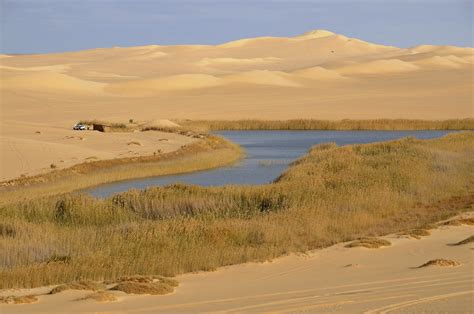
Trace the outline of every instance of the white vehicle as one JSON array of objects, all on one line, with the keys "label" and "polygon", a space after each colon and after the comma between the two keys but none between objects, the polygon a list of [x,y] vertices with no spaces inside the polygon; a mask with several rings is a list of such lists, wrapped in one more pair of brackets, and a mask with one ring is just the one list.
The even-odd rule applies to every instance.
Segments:
[{"label": "white vehicle", "polygon": [[84,124],[78,123],[75,126],[74,124],[73,130],[86,130],[87,128]]}]

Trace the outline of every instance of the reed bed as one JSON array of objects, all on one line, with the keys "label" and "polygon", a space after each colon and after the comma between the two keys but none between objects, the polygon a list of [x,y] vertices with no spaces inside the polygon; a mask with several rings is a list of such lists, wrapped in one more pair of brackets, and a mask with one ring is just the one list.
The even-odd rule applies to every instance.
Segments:
[{"label": "reed bed", "polygon": [[20,178],[4,182],[0,186],[0,204],[47,195],[55,195],[82,189],[100,184],[135,178],[182,173],[214,168],[234,163],[242,157],[243,153],[240,147],[220,137],[214,136],[209,136],[192,144],[183,147],[177,151],[166,153],[159,152],[149,156],[132,157],[107,160],[91,160],[65,169],[55,170],[45,174],[29,177]]},{"label": "reed bed", "polygon": [[215,269],[222,266],[253,261],[264,261],[293,252],[302,252],[312,249],[326,247],[339,242],[422,228],[473,208],[474,200],[474,132],[448,134],[443,138],[423,141],[410,138],[389,142],[339,147],[334,144],[325,144],[313,147],[307,154],[298,160],[272,184],[253,186],[204,187],[185,185],[173,185],[125,192],[103,200],[80,194],[68,194],[23,200],[0,206],[0,220],[2,224],[0,238],[0,288],[28,287],[88,280],[96,281],[115,280],[125,276],[152,275],[172,276],[181,273]]},{"label": "reed bed", "polygon": [[474,130],[474,118],[467,118],[465,119],[435,120],[386,119],[360,120],[323,120],[307,119],[285,120],[253,120],[249,119],[245,120],[195,120],[197,121],[188,120],[178,121],[179,124],[185,127],[202,131],[233,130]]}]

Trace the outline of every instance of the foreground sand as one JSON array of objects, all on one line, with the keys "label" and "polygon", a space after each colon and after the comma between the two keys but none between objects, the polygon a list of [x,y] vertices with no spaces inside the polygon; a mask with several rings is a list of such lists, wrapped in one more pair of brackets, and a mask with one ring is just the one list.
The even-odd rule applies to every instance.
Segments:
[{"label": "foreground sand", "polygon": [[[267,263],[252,263],[224,268],[214,272],[179,276],[180,286],[174,294],[163,296],[133,296],[117,293],[119,301],[108,303],[97,303],[93,301],[74,301],[90,292],[70,291],[51,296],[41,296],[38,303],[22,305],[0,305],[0,313],[59,313],[66,312],[151,313],[220,311],[227,312],[260,312],[265,311],[288,312],[362,312],[371,313],[436,311],[441,312],[470,312],[474,306],[473,243],[460,246],[449,246],[474,234],[474,226],[458,226],[444,226],[432,231],[431,235],[418,240],[403,236],[393,235],[384,237],[392,242],[392,246],[378,249],[346,248],[341,244],[322,250],[316,250],[305,255],[284,257]],[[437,257],[458,261],[462,265],[455,267],[438,267],[414,268]],[[0,295],[42,293],[52,288],[39,288],[30,290],[4,291]]]}]

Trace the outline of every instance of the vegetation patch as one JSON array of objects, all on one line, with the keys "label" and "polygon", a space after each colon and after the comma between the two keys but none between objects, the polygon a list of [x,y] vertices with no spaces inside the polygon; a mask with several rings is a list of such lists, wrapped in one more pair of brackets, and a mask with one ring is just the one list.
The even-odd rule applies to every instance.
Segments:
[{"label": "vegetation patch", "polygon": [[435,260],[431,260],[417,267],[417,268],[421,268],[433,266],[449,267],[458,266],[460,265],[460,263],[452,260],[444,259],[433,259]]},{"label": "vegetation patch", "polygon": [[131,141],[126,144],[129,146],[131,145],[142,146],[141,142],[137,141]]},{"label": "vegetation patch", "polygon": [[67,255],[63,255],[53,254],[52,256],[48,258],[47,263],[70,263],[71,261],[71,256]]},{"label": "vegetation patch", "polygon": [[417,239],[421,239],[421,237],[429,236],[431,234],[429,230],[425,229],[413,229],[405,233],[402,233],[403,235],[407,235],[413,238]]},{"label": "vegetation patch", "polygon": [[127,282],[148,283],[152,283],[156,282],[161,283],[168,285],[172,287],[176,287],[179,286],[179,282],[176,280],[172,278],[157,275],[155,276],[133,275],[135,276],[125,276],[121,277],[115,281],[119,283],[123,282]]},{"label": "vegetation patch", "polygon": [[117,297],[112,293],[105,291],[98,291],[91,294],[89,294],[82,298],[78,299],[78,301],[81,300],[93,300],[99,302],[112,302],[117,300]]},{"label": "vegetation patch", "polygon": [[474,235],[471,236],[465,239],[454,244],[454,245],[458,246],[459,245],[463,245],[467,244],[472,243],[474,242]]},{"label": "vegetation patch", "polygon": [[26,304],[33,303],[38,301],[38,297],[34,295],[28,295],[24,296],[0,296],[0,305],[1,303],[8,304]]},{"label": "vegetation patch", "polygon": [[441,223],[441,225],[446,226],[460,226],[462,225],[460,221],[457,219],[451,219],[453,220],[449,220],[445,222]]},{"label": "vegetation patch", "polygon": [[52,289],[49,294],[55,294],[68,290],[87,290],[96,291],[101,290],[106,288],[107,287],[103,284],[98,282],[90,281],[77,281],[79,282],[74,282],[66,284],[60,285]]},{"label": "vegetation patch", "polygon": [[11,225],[4,223],[0,223],[0,237],[15,237],[17,233],[16,229]]},{"label": "vegetation patch", "polygon": [[345,246],[348,248],[358,247],[373,248],[379,248],[385,246],[390,246],[391,242],[387,240],[383,239],[367,237],[364,237],[350,243]]},{"label": "vegetation patch", "polygon": [[184,127],[205,130],[210,130],[214,131],[219,130],[474,130],[474,119],[470,118],[464,119],[438,120],[425,120],[393,119],[355,120],[346,119],[337,121],[331,120],[298,119],[292,120],[254,120],[250,119],[242,120],[198,120],[194,121],[190,120],[178,121],[178,123]]},{"label": "vegetation patch", "polygon": [[461,224],[470,225],[474,225],[474,218],[465,218],[463,219],[458,219],[458,220]]},{"label": "vegetation patch", "polygon": [[161,295],[168,294],[173,292],[174,290],[172,286],[159,282],[151,282],[147,283],[143,282],[125,281],[119,283],[110,290],[120,291],[124,292],[128,294],[140,294]]},{"label": "vegetation patch", "polygon": [[155,153],[149,156],[126,157],[107,160],[93,160],[97,158],[88,158],[85,162],[68,168],[60,169],[44,174],[27,177],[22,177],[0,183],[0,205],[13,202],[19,199],[32,199],[44,195],[56,195],[104,183],[127,179],[189,172],[218,167],[234,163],[242,157],[242,150],[236,145],[222,138],[214,136],[209,136],[202,140],[183,147],[179,150],[167,153]]}]

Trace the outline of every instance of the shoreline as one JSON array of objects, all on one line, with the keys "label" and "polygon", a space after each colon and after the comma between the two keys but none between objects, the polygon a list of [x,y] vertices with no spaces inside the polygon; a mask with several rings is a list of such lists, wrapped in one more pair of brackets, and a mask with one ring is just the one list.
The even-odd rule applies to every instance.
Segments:
[{"label": "shoreline", "polygon": [[181,126],[185,127],[208,131],[217,131],[250,130],[274,131],[278,130],[299,131],[311,130],[318,131],[421,131],[450,130],[455,131],[474,130],[474,118],[465,118],[463,119],[429,120],[411,119],[373,119],[359,120],[353,119],[331,120],[305,119],[275,120],[244,119],[234,120],[176,120]]},{"label": "shoreline", "polygon": [[[253,119],[237,120],[175,120],[184,128],[191,131],[205,132],[220,131],[250,131],[254,130],[271,131],[283,130],[292,131],[390,131],[459,131],[474,130],[474,118],[466,118],[465,119],[433,120],[381,119],[359,120],[324,120],[306,119],[284,120],[257,120]],[[51,169],[38,169],[30,175],[23,174],[0,181],[0,196],[4,187],[30,185],[35,182],[49,181],[52,177],[59,176],[71,170],[82,172],[82,168],[87,168],[94,165],[121,164],[152,161],[156,156],[148,155],[152,151],[147,147],[140,153],[134,153],[138,156],[124,157],[116,156],[112,158],[98,158],[94,156],[85,158],[78,163],[71,163],[65,167],[60,163],[51,163]],[[150,129],[170,134],[176,133],[174,129],[157,127]],[[66,135],[65,138],[77,138],[84,140],[82,136],[72,133],[74,135]],[[132,139],[128,141],[128,145],[136,144],[141,146],[140,142]],[[171,155],[176,151],[171,150],[158,156]],[[107,132],[107,137],[111,134],[125,134],[122,132]],[[125,179],[140,178],[144,176],[132,176]],[[192,142],[182,146],[188,146],[193,144]],[[20,160],[25,156],[18,156]],[[84,135],[90,136],[92,132]],[[36,133],[43,133],[38,131]]]},{"label": "shoreline", "polygon": [[[21,177],[6,181],[0,182],[0,204],[34,198],[39,194],[43,196],[49,196],[86,189],[102,184],[131,179],[145,178],[154,176],[186,173],[211,169],[235,163],[242,157],[244,153],[239,146],[221,137],[215,136],[209,136],[199,141],[182,147],[176,151],[155,155],[120,158],[86,162],[74,165],[68,168],[55,170],[47,173],[25,178]],[[28,197],[23,196],[27,193]]]}]

